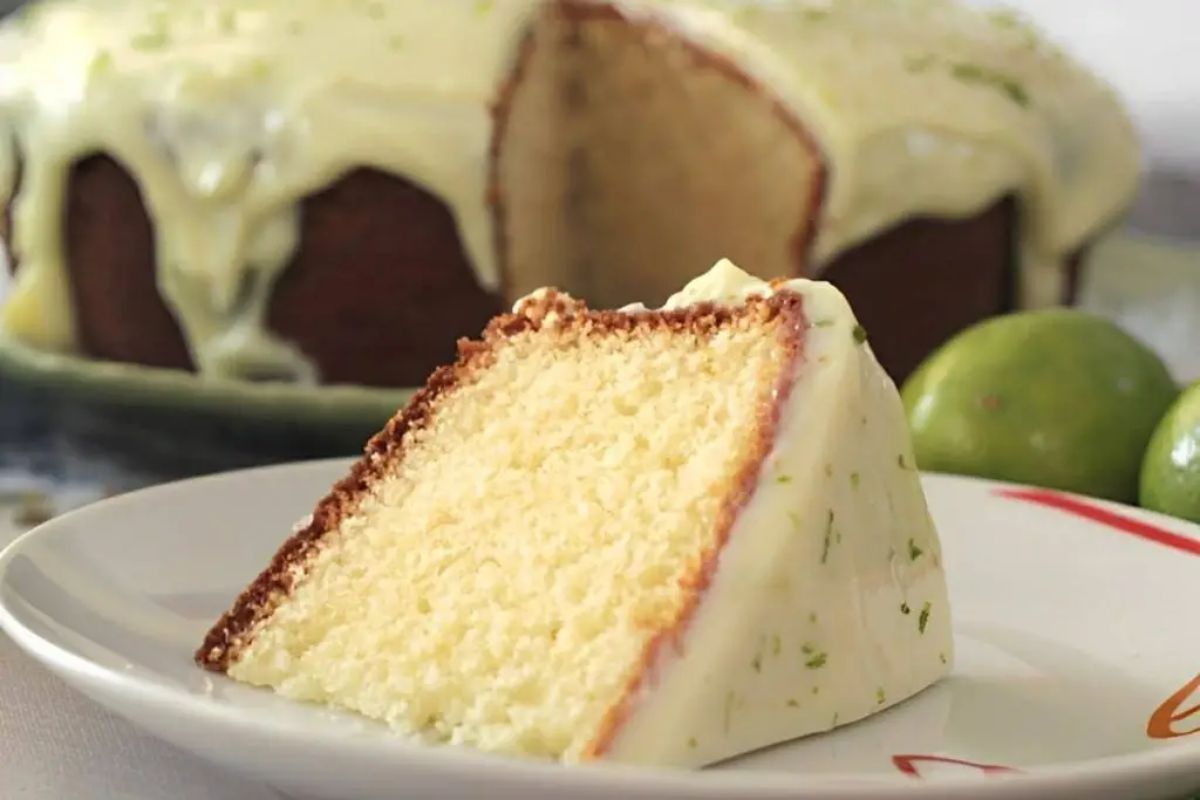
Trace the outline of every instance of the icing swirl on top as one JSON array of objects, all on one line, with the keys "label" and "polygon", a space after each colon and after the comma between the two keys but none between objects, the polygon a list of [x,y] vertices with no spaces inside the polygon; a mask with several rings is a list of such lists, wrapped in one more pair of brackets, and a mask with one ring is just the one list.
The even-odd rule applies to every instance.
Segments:
[{"label": "icing swirl on top", "polygon": [[[511,66],[523,29],[545,0],[44,0],[4,25],[0,37],[0,131],[13,145],[0,149],[0,197],[13,199],[12,247],[22,266],[0,317],[4,330],[39,347],[70,351],[75,341],[62,244],[63,199],[70,166],[90,153],[109,153],[136,178],[155,229],[159,287],[203,373],[235,376],[265,365],[303,381],[319,379],[303,354],[263,326],[271,287],[296,250],[299,201],[355,166],[369,166],[406,177],[441,198],[452,211],[482,286],[500,289],[486,190],[491,101]],[[831,171],[813,256],[817,264],[913,214],[968,217],[1011,191],[1021,199],[1022,296],[1035,305],[1057,298],[1063,260],[1129,202],[1139,167],[1132,127],[1109,90],[1014,17],[983,14],[948,0],[613,0],[627,16],[651,15],[699,44],[733,59],[812,129]]]}]

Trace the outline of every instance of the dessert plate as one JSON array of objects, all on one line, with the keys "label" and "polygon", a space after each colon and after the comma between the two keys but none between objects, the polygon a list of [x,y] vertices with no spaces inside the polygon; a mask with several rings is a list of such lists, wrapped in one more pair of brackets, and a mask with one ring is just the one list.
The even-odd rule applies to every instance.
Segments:
[{"label": "dessert plate", "polygon": [[55,519],[18,540],[0,556],[0,625],[20,646],[82,692],[172,743],[294,795],[313,798],[490,797],[655,798],[1181,798],[1200,787],[1200,529],[1161,516],[1072,496],[957,477],[925,476],[929,499],[942,536],[954,610],[958,656],[952,677],[904,704],[863,722],[693,772],[600,765],[565,767],[488,756],[460,749],[424,747],[393,735],[371,721],[291,702],[199,670],[190,656],[207,627],[266,561],[290,527],[346,468],[346,461],[322,461],[256,469],[166,485],[108,500]]}]

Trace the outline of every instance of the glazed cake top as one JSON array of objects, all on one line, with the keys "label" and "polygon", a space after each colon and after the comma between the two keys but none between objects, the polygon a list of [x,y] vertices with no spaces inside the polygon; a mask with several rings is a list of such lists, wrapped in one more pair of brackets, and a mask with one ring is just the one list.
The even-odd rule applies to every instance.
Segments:
[{"label": "glazed cake top", "polygon": [[[262,326],[271,285],[296,248],[300,200],[355,165],[376,167],[422,184],[450,206],[482,285],[500,286],[486,192],[491,103],[513,62],[522,31],[543,0],[45,0],[5,23],[0,38],[0,128],[15,146],[0,153],[0,198],[15,195],[12,239],[22,268],[0,320],[7,331],[37,346],[68,351],[75,344],[59,229],[69,165],[92,152],[107,151],[136,178],[155,228],[160,287],[203,373],[237,376],[246,363],[269,364],[302,380],[316,377],[305,357]],[[1110,90],[1011,14],[986,14],[946,0],[610,0],[628,19],[650,18],[733,62],[812,130],[830,170],[813,256],[818,263],[914,214],[967,217],[1012,191],[1022,200],[1023,300],[1036,304],[1054,301],[1064,259],[1128,203],[1139,167],[1132,127]]]}]

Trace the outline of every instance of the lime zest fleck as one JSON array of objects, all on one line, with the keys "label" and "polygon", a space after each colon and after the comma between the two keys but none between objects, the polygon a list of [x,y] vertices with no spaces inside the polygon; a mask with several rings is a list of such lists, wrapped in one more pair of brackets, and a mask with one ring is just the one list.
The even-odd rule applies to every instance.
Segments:
[{"label": "lime zest fleck", "polygon": [[860,324],[856,324],[853,330],[852,335],[856,344],[862,344],[867,341],[868,336],[865,328]]},{"label": "lime zest fleck", "polygon": [[1020,107],[1028,107],[1030,103],[1029,95],[1023,85],[1010,75],[971,62],[958,62],[950,66],[951,75],[958,80],[965,83],[990,87],[1001,92]]},{"label": "lime zest fleck", "polygon": [[830,509],[827,515],[823,546],[820,563],[824,564],[827,563],[829,553],[833,539],[834,529],[834,511]]},{"label": "lime zest fleck", "polygon": [[130,40],[130,45],[133,49],[143,51],[155,50],[164,47],[168,41],[168,37],[166,31],[162,29],[146,31],[135,34]]},{"label": "lime zest fleck", "polygon": [[688,738],[687,744],[689,748],[694,749],[698,746],[698,742],[695,736]]},{"label": "lime zest fleck", "polygon": [[929,618],[931,610],[931,603],[927,601],[924,604],[918,618],[918,627],[919,633],[924,634]]},{"label": "lime zest fleck", "polygon": [[915,561],[924,553],[923,549],[918,546],[913,538],[909,538],[908,543],[908,552],[910,561]]},{"label": "lime zest fleck", "polygon": [[792,476],[788,474],[784,473],[777,476],[776,482],[780,484],[789,484],[792,480]]},{"label": "lime zest fleck", "polygon": [[911,609],[907,602],[902,602],[900,609],[902,614],[907,615],[911,614]]},{"label": "lime zest fleck", "polygon": [[262,79],[266,77],[270,74],[272,67],[270,62],[266,58],[256,57],[247,64],[247,70],[250,77],[257,79]]},{"label": "lime zest fleck", "polygon": [[89,78],[93,79],[111,71],[114,61],[112,54],[108,50],[102,49],[94,54],[88,66],[87,71]]},{"label": "lime zest fleck", "polygon": [[988,19],[998,28],[1010,31],[1019,36],[1023,45],[1029,48],[1037,48],[1040,43],[1040,38],[1036,29],[1022,13],[1010,8],[1003,7],[990,10],[987,14]]},{"label": "lime zest fleck", "polygon": [[807,669],[818,669],[823,667],[827,664],[828,657],[827,653],[823,651],[814,654],[804,662]]},{"label": "lime zest fleck", "polygon": [[793,698],[789,698],[786,702],[786,706],[794,708],[798,708],[800,704],[797,699]]},{"label": "lime zest fleck", "polygon": [[852,488],[856,489],[859,487],[861,478],[859,472],[851,472],[849,478],[850,476],[850,483]]},{"label": "lime zest fleck", "polygon": [[813,327],[820,328],[829,327],[835,324],[835,320],[827,318],[825,319],[818,320],[813,323]]},{"label": "lime zest fleck", "polygon": [[944,665],[948,663],[947,655],[943,652],[939,652],[939,658],[940,662]]},{"label": "lime zest fleck", "polygon": [[883,705],[886,701],[886,695],[884,690],[882,686],[876,688],[876,701],[878,705]]},{"label": "lime zest fleck", "polygon": [[782,642],[779,634],[772,634],[772,651],[773,655],[778,656],[780,655],[782,648]]},{"label": "lime zest fleck", "polygon": [[905,67],[909,72],[918,73],[926,71],[934,64],[936,60],[932,54],[926,53],[920,54],[913,54],[906,57],[905,62]]},{"label": "lime zest fleck", "polygon": [[820,690],[819,686],[813,686],[810,692],[814,695],[818,695]]}]

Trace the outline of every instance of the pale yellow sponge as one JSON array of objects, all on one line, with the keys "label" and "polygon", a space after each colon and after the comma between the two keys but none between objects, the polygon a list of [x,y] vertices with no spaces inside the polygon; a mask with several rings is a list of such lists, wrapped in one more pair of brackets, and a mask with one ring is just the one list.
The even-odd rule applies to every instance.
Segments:
[{"label": "pale yellow sponge", "polygon": [[[423,391],[370,444],[365,456],[211,632],[196,657],[206,666],[294,698],[352,709],[420,738],[507,753],[574,761],[599,757],[693,765],[852,720],[910,695],[942,675],[949,660],[948,615],[937,540],[925,509],[894,389],[880,371],[839,293],[823,284],[738,284],[740,273],[725,263],[664,310],[594,311],[554,291],[540,291],[491,324],[481,342],[464,344],[457,364],[437,371]],[[698,299],[710,285],[723,302]]]}]

